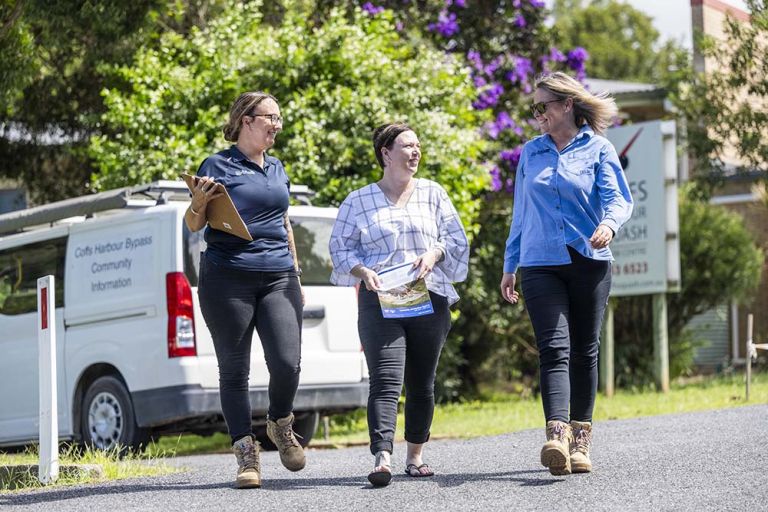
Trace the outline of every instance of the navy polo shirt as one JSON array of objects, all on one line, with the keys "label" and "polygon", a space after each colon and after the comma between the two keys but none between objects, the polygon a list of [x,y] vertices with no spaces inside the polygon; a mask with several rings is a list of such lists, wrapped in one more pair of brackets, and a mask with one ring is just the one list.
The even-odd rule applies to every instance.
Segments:
[{"label": "navy polo shirt", "polygon": [[205,233],[205,240],[207,244],[206,257],[219,265],[246,270],[259,271],[282,271],[294,268],[293,258],[289,250],[284,218],[288,208],[290,181],[280,160],[265,154],[264,169],[249,159],[233,144],[229,149],[220,152],[207,158],[198,169],[197,175],[210,177],[225,186],[234,204],[253,238],[250,242],[229,233],[207,227]]}]

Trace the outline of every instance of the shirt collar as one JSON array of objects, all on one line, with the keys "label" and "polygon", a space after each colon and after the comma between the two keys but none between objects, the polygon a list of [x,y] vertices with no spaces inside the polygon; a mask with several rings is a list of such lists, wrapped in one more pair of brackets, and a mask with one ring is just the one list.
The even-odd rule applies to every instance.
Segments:
[{"label": "shirt collar", "polygon": [[[247,158],[248,157],[241,152],[237,146],[233,144],[230,148],[230,157],[233,161],[240,162],[249,162],[256,164]],[[273,158],[267,154],[265,150],[264,157],[264,171],[271,166],[273,162]]]},{"label": "shirt collar", "polygon": [[[566,147],[570,146],[572,144],[576,141],[583,138],[590,138],[594,136],[594,131],[589,125],[585,123],[579,130],[573,138]],[[545,134],[540,137],[540,141],[548,147],[557,148],[553,140],[549,134]]]}]

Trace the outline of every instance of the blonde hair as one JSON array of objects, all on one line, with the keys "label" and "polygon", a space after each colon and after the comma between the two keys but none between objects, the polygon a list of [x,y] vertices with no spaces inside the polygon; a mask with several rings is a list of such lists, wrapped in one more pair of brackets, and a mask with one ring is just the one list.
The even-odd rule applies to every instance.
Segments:
[{"label": "blonde hair", "polygon": [[572,98],[573,102],[575,120],[577,127],[581,127],[585,122],[598,134],[603,134],[612,123],[618,112],[615,100],[606,92],[595,95],[585,89],[583,85],[572,77],[562,72],[554,72],[550,74],[540,76],[535,83],[535,87],[545,89],[560,99]]},{"label": "blonde hair", "polygon": [[235,101],[231,107],[228,121],[222,128],[225,140],[232,142],[237,142],[242,125],[242,119],[244,116],[253,115],[254,108],[260,103],[268,98],[278,103],[275,97],[269,94],[259,91],[242,93]]}]

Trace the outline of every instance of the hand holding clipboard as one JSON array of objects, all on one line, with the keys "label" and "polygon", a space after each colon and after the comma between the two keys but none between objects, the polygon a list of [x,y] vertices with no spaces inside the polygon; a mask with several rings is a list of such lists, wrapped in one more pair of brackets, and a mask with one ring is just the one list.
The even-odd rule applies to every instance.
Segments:
[{"label": "hand holding clipboard", "polygon": [[[217,192],[221,191],[223,194],[208,202],[206,208],[206,219],[211,228],[226,232],[248,241],[253,240],[244,222],[240,216],[225,187],[221,184],[216,184]],[[192,193],[194,193],[195,188],[200,178],[183,172],[181,176]]]}]

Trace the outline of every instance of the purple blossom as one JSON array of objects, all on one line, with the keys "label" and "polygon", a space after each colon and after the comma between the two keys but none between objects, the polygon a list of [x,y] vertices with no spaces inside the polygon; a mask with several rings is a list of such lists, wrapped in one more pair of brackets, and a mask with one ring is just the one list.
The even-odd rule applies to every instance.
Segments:
[{"label": "purple blossom", "polygon": [[512,4],[513,8],[519,9],[521,7],[522,1],[523,0],[513,0]]},{"label": "purple blossom", "polygon": [[473,107],[478,110],[488,109],[494,107],[498,102],[500,97],[504,92],[503,86],[497,82],[492,82],[488,88],[481,91],[476,101],[472,103]]},{"label": "purple blossom", "polygon": [[484,124],[484,128],[489,137],[495,140],[504,130],[511,130],[520,137],[524,134],[523,129],[519,126],[516,123],[506,111],[502,111],[497,114],[496,120]]},{"label": "purple blossom", "polygon": [[362,5],[362,10],[369,14],[370,16],[374,16],[384,11],[384,7],[380,6],[376,6],[374,5],[369,1]]},{"label": "purple blossom", "polygon": [[541,8],[545,7],[545,2],[542,0],[529,0],[529,4],[534,8]]},{"label": "purple blossom", "polygon": [[515,18],[515,22],[514,20],[515,25],[519,28],[523,28],[527,26],[527,22],[524,16],[520,13],[518,13]]},{"label": "purple blossom", "polygon": [[507,162],[513,169],[517,167],[521,154],[522,150],[522,146],[518,146],[511,150],[505,149],[500,152],[499,156],[501,160]]},{"label": "purple blossom", "polygon": [[530,59],[523,57],[512,57],[511,61],[512,61],[514,68],[506,73],[505,77],[511,82],[523,84],[527,82],[529,78],[534,72],[533,64]]},{"label": "purple blossom", "polygon": [[500,67],[504,60],[503,56],[499,56],[494,59],[488,64],[483,67],[483,72],[489,76],[493,75],[494,72]]},{"label": "purple blossom", "polygon": [[474,84],[476,88],[481,88],[488,84],[487,83],[486,79],[480,76],[474,76],[473,79]]},{"label": "purple blossom", "polygon": [[404,27],[404,25],[402,21],[398,20],[395,24],[395,27],[396,31],[401,32],[403,31]]},{"label": "purple blossom", "polygon": [[558,48],[554,47],[553,46],[550,50],[549,56],[549,60],[556,62],[564,62],[568,59],[567,58]]},{"label": "purple blossom", "polygon": [[575,71],[577,79],[582,80],[586,77],[585,66],[585,62],[589,57],[588,51],[581,47],[577,47],[568,52],[566,63],[566,65]]},{"label": "purple blossom", "polygon": [[497,192],[501,190],[503,185],[500,173],[498,166],[494,166],[488,171],[491,176],[491,191]]},{"label": "purple blossom", "polygon": [[513,193],[514,191],[514,182],[512,178],[507,178],[507,179],[505,183],[505,191],[508,193]]},{"label": "purple blossom", "polygon": [[451,5],[455,5],[456,7],[465,8],[466,6],[465,0],[445,0],[445,5],[446,7],[450,7]]},{"label": "purple blossom", "polygon": [[459,27],[456,14],[442,9],[439,14],[437,22],[429,24],[427,28],[430,31],[435,31],[446,37],[450,37],[459,32]]},{"label": "purple blossom", "polygon": [[474,50],[470,50],[467,54],[467,58],[472,64],[475,69],[482,72],[483,66],[483,62],[481,56],[478,52]]}]

